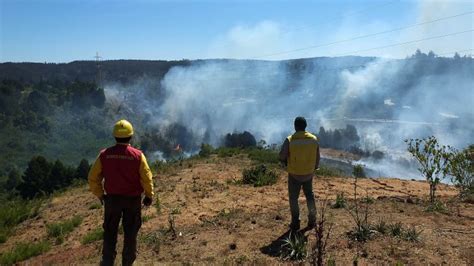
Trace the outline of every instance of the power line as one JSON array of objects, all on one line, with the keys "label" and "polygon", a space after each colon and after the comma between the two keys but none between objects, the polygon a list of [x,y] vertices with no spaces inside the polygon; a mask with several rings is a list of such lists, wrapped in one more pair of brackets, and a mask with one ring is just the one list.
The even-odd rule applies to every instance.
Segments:
[{"label": "power line", "polygon": [[358,50],[345,53],[335,54],[331,56],[339,56],[350,55],[356,53],[364,52],[369,51],[383,49],[391,47],[399,46],[414,43],[421,42],[423,41],[436,39],[457,35],[474,31],[474,29],[469,29],[471,30],[468,30],[441,35],[424,38],[421,39],[404,42],[397,43],[383,46],[375,47],[367,49],[362,50]]},{"label": "power line", "polygon": [[295,49],[273,53],[255,57],[251,57],[251,59],[259,59],[279,55],[292,53],[311,49],[329,46],[342,43],[375,36],[384,34],[403,30],[419,26],[433,23],[454,18],[474,13],[474,11],[466,12],[450,16],[439,18],[437,19],[414,24],[401,27],[395,28],[389,30],[363,35],[353,37],[332,42],[313,45]]},{"label": "power line", "polygon": [[[400,0],[394,0],[388,2],[377,5],[372,6],[347,13],[344,17],[345,18],[351,17],[356,15],[358,14],[362,14],[373,9],[384,7],[396,3],[400,2]],[[304,26],[299,28],[291,29],[287,29],[281,32],[284,34],[288,34],[289,32],[293,32],[312,27],[313,26]],[[336,21],[340,19],[340,16],[334,16],[333,18],[326,21],[326,25],[333,21]],[[233,45],[231,44],[226,44],[228,45],[222,45],[218,47],[220,48],[230,47]],[[195,53],[202,52],[202,50],[198,50],[200,51],[194,51],[190,53]]]}]

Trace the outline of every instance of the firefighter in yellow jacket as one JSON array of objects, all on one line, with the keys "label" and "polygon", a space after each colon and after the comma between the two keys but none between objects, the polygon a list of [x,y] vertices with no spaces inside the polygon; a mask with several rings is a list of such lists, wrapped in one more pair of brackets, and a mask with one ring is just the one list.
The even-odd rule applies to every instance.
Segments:
[{"label": "firefighter in yellow jacket", "polygon": [[141,194],[145,194],[143,201],[144,206],[151,206],[153,195],[153,188],[152,175],[146,159],[143,153],[129,144],[134,132],[131,123],[125,120],[120,120],[114,125],[113,134],[116,141],[116,145],[100,151],[99,155],[91,169],[88,176],[89,186],[92,192],[104,205],[104,221],[103,225],[104,233],[102,256],[101,265],[113,265],[116,255],[116,248],[118,228],[121,218],[122,220],[124,235],[124,244],[122,254],[122,265],[132,265],[136,257],[137,235],[142,223],[141,216]]},{"label": "firefighter in yellow jacket", "polygon": [[300,224],[298,198],[302,187],[307,202],[308,212],[308,228],[314,228],[316,221],[316,211],[315,202],[312,184],[314,172],[319,166],[320,156],[318,138],[305,130],[307,125],[306,121],[304,117],[297,117],[294,122],[295,133],[286,138],[279,153],[280,161],[287,165],[288,177],[288,184],[289,202],[291,214],[290,230],[296,231],[300,229]]}]

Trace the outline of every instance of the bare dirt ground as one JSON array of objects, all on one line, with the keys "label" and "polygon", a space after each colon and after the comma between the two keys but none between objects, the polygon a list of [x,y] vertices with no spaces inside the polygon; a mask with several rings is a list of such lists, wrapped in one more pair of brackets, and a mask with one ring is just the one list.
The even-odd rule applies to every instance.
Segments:
[{"label": "bare dirt ground", "polygon": [[[275,185],[256,188],[248,185],[234,184],[242,175],[242,170],[252,164],[244,155],[230,158],[215,158],[186,161],[180,166],[156,177],[156,192],[160,199],[160,210],[152,206],[143,210],[144,222],[139,234],[139,252],[136,265],[191,263],[202,264],[272,264],[291,263],[281,260],[278,253],[282,237],[287,235],[289,216],[286,173],[278,168],[279,180]],[[358,254],[359,265],[393,265],[397,263],[416,265],[438,264],[457,265],[474,265],[474,205],[453,200],[457,193],[455,187],[440,185],[437,193],[442,201],[447,203],[449,214],[426,212],[428,189],[427,182],[381,178],[376,179],[359,179],[358,184],[359,197],[368,195],[376,200],[370,205],[369,221],[374,222],[382,219],[389,223],[400,222],[407,228],[414,226],[421,231],[421,242],[411,242],[394,237],[380,236],[361,244],[349,240],[346,234],[355,225],[347,210],[328,208],[330,220],[334,225],[326,256],[335,260],[337,265],[350,265]],[[84,246],[80,241],[88,232],[101,226],[102,209],[89,209],[97,201],[85,186],[72,189],[56,197],[43,208],[39,217],[24,222],[17,228],[16,233],[0,246],[0,253],[5,252],[21,241],[39,241],[46,238],[46,223],[57,222],[80,214],[84,219],[82,224],[66,238],[63,244],[53,246],[49,252],[22,263],[32,265],[97,264],[100,260],[101,240]],[[314,191],[320,203],[324,198],[334,202],[337,193],[344,193],[348,199],[353,195],[353,179],[345,177],[315,177],[314,182]],[[301,192],[302,227],[306,222],[306,207],[304,197]],[[313,231],[308,231],[310,248],[314,242]],[[119,239],[117,263],[120,259],[122,235]],[[174,224],[174,232],[170,228],[170,219]]]}]

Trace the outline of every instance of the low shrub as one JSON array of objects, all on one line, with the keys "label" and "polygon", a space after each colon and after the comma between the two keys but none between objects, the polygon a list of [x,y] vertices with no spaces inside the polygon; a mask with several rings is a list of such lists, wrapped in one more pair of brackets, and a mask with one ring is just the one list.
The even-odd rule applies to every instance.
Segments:
[{"label": "low shrub", "polygon": [[59,244],[63,242],[65,237],[81,224],[82,220],[82,217],[76,215],[70,219],[62,222],[53,223],[49,224],[46,225],[47,233],[48,237],[51,237],[56,238],[56,243]]},{"label": "low shrub", "polygon": [[293,235],[292,236],[291,232],[287,238],[283,240],[283,243],[281,247],[281,258],[285,260],[301,261],[305,259],[307,256],[307,240],[305,236],[301,233],[297,233]]},{"label": "low shrub", "polygon": [[448,212],[448,210],[445,204],[438,200],[434,200],[433,202],[429,204],[425,211],[430,212],[437,212],[447,214]]},{"label": "low shrub", "polygon": [[268,169],[267,166],[266,166],[262,164],[249,169],[244,169],[242,183],[245,184],[251,184],[255,186],[256,187],[275,184],[276,183],[278,178],[277,174],[273,171]]},{"label": "low shrub", "polygon": [[389,227],[387,223],[383,220],[381,219],[373,226],[376,231],[383,235],[387,233],[389,229]]},{"label": "low shrub", "polygon": [[83,238],[81,242],[83,245],[88,244],[103,239],[103,236],[104,232],[102,227],[99,227],[87,233]]},{"label": "low shrub", "polygon": [[336,197],[336,201],[335,202],[332,206],[332,208],[345,208],[346,206],[346,202],[347,204],[345,197],[344,198],[344,193],[338,193]]},{"label": "low shrub", "polygon": [[32,200],[19,200],[15,199],[0,203],[0,243],[4,243],[12,232],[15,226],[27,219],[37,216],[43,200],[38,199]]},{"label": "low shrub", "polygon": [[365,198],[364,196],[361,200],[362,203],[371,204],[372,204],[376,201],[375,200],[373,197],[367,196]]},{"label": "low shrub", "polygon": [[0,265],[12,265],[16,263],[27,259],[32,257],[37,256],[50,250],[51,247],[48,241],[44,241],[36,243],[19,243],[10,251],[3,253],[0,257]]},{"label": "low shrub", "polygon": [[389,225],[389,231],[392,237],[398,237],[402,236],[403,230],[403,226],[401,222],[396,222],[398,223],[393,223]]},{"label": "low shrub", "polygon": [[348,232],[348,237],[352,240],[360,242],[365,242],[371,239],[373,235],[374,232],[369,224],[360,224],[360,226],[355,226],[352,230]]},{"label": "low shrub", "polygon": [[152,249],[155,253],[159,253],[161,245],[162,240],[161,239],[162,237],[160,233],[158,232],[152,232],[142,237],[142,241],[148,246],[152,248]]},{"label": "low shrub", "polygon": [[408,240],[406,241],[419,242],[420,240],[420,236],[422,231],[420,230],[419,232],[414,226],[404,231],[403,235],[403,239]]}]

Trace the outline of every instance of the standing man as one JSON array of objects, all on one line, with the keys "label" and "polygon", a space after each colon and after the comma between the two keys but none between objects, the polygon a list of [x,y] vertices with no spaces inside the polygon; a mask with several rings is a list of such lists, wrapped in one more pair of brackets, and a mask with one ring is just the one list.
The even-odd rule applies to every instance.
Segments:
[{"label": "standing man", "polygon": [[312,185],[313,177],[315,169],[318,169],[320,158],[319,145],[317,137],[306,131],[307,122],[304,117],[296,117],[294,123],[295,133],[287,137],[283,144],[279,155],[280,161],[287,165],[288,177],[288,186],[289,200],[291,215],[291,220],[290,229],[296,231],[300,229],[299,209],[298,198],[302,186],[306,198],[308,210],[308,228],[314,228],[316,221],[316,211],[314,195]]},{"label": "standing man", "polygon": [[122,254],[122,265],[132,265],[136,258],[137,235],[142,223],[141,216],[141,196],[143,192],[146,193],[142,203],[146,206],[150,206],[152,202],[153,190],[152,174],[142,151],[134,148],[129,144],[134,132],[131,123],[125,120],[120,120],[114,125],[113,134],[117,144],[101,151],[90,171],[88,176],[89,186],[92,192],[105,206],[103,229],[104,233],[102,256],[101,265],[113,265],[116,255],[116,246],[118,229],[121,218],[124,232],[124,244]]}]

